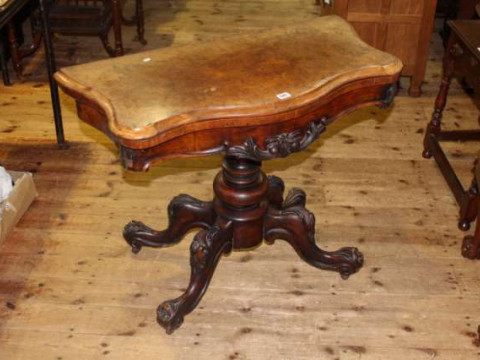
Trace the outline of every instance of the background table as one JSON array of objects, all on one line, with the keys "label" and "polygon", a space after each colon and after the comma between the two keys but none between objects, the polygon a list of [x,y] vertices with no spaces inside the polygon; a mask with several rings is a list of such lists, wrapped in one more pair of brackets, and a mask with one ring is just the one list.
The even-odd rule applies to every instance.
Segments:
[{"label": "background table", "polygon": [[[475,180],[469,190],[465,190],[440,145],[440,141],[480,141],[480,129],[466,130],[443,131],[441,125],[444,109],[446,105],[449,87],[454,74],[463,80],[473,89],[477,98],[480,91],[480,20],[457,20],[448,22],[451,29],[451,33],[446,50],[444,60],[443,79],[436,99],[434,112],[424,138],[424,148],[423,157],[428,158],[433,156],[454,195],[457,202],[460,207],[460,218],[458,226],[462,230],[469,230],[470,224],[477,215],[477,209],[476,194],[478,190]],[[473,257],[463,246],[462,254],[467,257]]]}]

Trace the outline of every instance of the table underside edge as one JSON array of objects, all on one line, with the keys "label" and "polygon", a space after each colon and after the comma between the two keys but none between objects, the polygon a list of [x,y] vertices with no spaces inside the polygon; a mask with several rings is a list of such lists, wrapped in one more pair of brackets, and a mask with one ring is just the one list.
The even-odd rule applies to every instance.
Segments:
[{"label": "table underside edge", "polygon": [[[123,166],[129,170],[140,171],[147,171],[152,164],[170,159],[206,156],[227,151],[233,147],[243,147],[250,141],[250,146],[254,145],[257,150],[265,152],[272,142],[283,141],[287,143],[279,144],[280,149],[288,148],[293,137],[297,139],[309,137],[309,129],[314,125],[319,126],[321,122],[325,127],[340,118],[360,108],[371,106],[387,107],[391,104],[396,93],[398,76],[385,78],[380,81],[372,78],[368,86],[358,87],[344,87],[326,97],[292,112],[270,115],[270,122],[255,117],[235,119],[235,126],[230,125],[223,119],[203,123],[196,127],[191,124],[175,130],[179,134],[164,141],[148,147],[149,139],[142,143],[138,142],[130,142],[118,138],[110,132],[104,121],[98,121],[102,114],[90,104],[77,100],[78,113],[81,119],[104,132],[114,141],[119,148]],[[258,158],[259,161],[277,157],[283,157],[289,154],[278,154],[278,156]],[[300,151],[294,149],[290,152]]]}]

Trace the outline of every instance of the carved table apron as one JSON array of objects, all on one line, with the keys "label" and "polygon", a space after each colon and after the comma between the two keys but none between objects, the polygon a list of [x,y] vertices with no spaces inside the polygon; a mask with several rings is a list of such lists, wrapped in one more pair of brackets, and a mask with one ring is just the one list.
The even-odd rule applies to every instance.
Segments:
[{"label": "carved table apron", "polygon": [[234,249],[247,249],[260,245],[264,239],[269,245],[278,239],[287,241],[306,262],[321,269],[338,271],[344,279],[357,271],[363,264],[363,257],[356,248],[344,248],[330,253],[318,248],[315,241],[315,217],[305,208],[306,198],[303,190],[293,188],[284,199],[284,182],[278,177],[265,175],[261,168],[261,161],[282,157],[303,150],[320,136],[335,119],[362,106],[388,106],[393,100],[402,64],[397,58],[372,48],[361,41],[348,23],[334,15],[316,19],[297,26],[282,27],[203,44],[158,50],[62,69],[55,76],[64,91],[76,100],[79,117],[107,134],[119,147],[123,165],[130,170],[146,170],[155,162],[169,158],[201,156],[225,151],[222,169],[215,178],[213,188],[215,196],[210,203],[183,194],[174,198],[168,206],[169,227],[162,231],[154,230],[140,222],[132,221],[124,228],[124,236],[135,254],[143,247],[163,247],[178,243],[191,228],[204,228],[195,236],[191,246],[191,274],[189,286],[180,297],[162,303],[157,310],[158,323],[170,334],[182,324],[184,317],[196,307],[207,288],[220,257]]}]

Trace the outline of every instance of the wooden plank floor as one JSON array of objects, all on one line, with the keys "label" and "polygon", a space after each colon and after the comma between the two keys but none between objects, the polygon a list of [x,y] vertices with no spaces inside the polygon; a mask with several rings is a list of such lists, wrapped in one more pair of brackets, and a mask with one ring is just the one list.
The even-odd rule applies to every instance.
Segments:
[{"label": "wooden plank floor", "polygon": [[[288,245],[280,242],[249,252],[237,252],[221,260],[211,284],[199,307],[172,336],[167,336],[155,323],[155,309],[161,301],[178,296],[189,280],[189,245],[192,233],[178,246],[160,250],[146,248],[134,257],[121,237],[122,225],[135,218],[160,228],[167,224],[166,207],[172,196],[183,191],[205,200],[212,197],[211,182],[220,164],[220,157],[168,161],[154,167],[148,174],[122,171],[116,149],[104,135],[77,120],[73,101],[62,95],[62,105],[69,150],[55,148],[53,124],[41,53],[24,63],[28,79],[8,88],[0,86],[0,158],[8,169],[34,171],[39,197],[0,249],[0,359],[317,359],[393,360],[418,359],[477,359],[480,353],[474,334],[480,322],[480,264],[460,257],[460,244],[464,234],[456,228],[458,209],[435,164],[421,157],[423,131],[431,113],[435,93],[439,83],[441,47],[437,38],[431,52],[425,96],[415,99],[401,95],[390,110],[368,109],[356,113],[331,126],[323,138],[303,153],[264,164],[268,172],[283,177],[288,188],[303,187],[308,193],[307,205],[317,217],[317,243],[327,250],[354,244],[365,253],[365,268],[345,282],[338,274],[320,271],[302,262]],[[175,1],[145,0],[148,47],[174,46],[282,23],[300,22],[319,13],[312,0],[230,1],[199,0]],[[98,39],[57,37],[55,44],[61,66],[106,57]],[[446,126],[465,128],[476,126],[477,108],[455,85],[446,113]],[[451,144],[446,147],[464,183],[468,184],[477,146],[470,144]],[[126,30],[125,44],[132,52],[143,49],[133,40],[133,29]]]}]

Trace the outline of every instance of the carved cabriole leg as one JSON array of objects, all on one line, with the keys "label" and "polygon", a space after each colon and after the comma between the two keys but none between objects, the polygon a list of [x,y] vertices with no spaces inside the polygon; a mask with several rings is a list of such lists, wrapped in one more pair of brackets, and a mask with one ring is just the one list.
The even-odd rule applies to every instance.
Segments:
[{"label": "carved cabriole leg", "polygon": [[183,323],[184,316],[192,312],[199,302],[206,291],[220,257],[222,254],[229,253],[232,249],[232,233],[233,227],[231,221],[218,218],[214,226],[208,229],[200,231],[195,237],[190,247],[191,259],[190,263],[191,267],[191,273],[190,282],[186,291],[179,297],[175,299],[163,302],[157,309],[157,320],[160,325],[166,329],[167,334],[171,334],[175,330]]},{"label": "carved cabriole leg", "polygon": [[271,244],[277,239],[281,239],[287,241],[296,250],[300,257],[313,266],[326,270],[331,270],[339,272],[344,279],[348,278],[350,275],[358,271],[363,264],[363,255],[355,248],[343,248],[337,251],[331,252],[324,251],[316,246],[315,241],[315,218],[313,214],[305,208],[306,197],[304,191],[299,189],[292,189],[289,193],[281,209],[270,207],[265,219],[265,231],[264,236],[267,243]]},{"label": "carved cabriole leg", "polygon": [[141,250],[142,246],[153,247],[163,247],[172,245],[178,243],[189,230],[193,228],[207,228],[213,224],[215,220],[215,215],[213,211],[212,202],[205,202],[192,197],[188,195],[182,194],[174,198],[168,206],[169,224],[168,228],[162,231],[156,231],[138,221],[132,221],[126,225],[123,233],[124,237],[131,247],[133,252],[137,253]]},{"label": "carved cabriole leg", "polygon": [[455,37],[451,35],[447,46],[443,64],[443,76],[439,92],[436,98],[434,111],[430,122],[427,127],[424,139],[424,150],[422,154],[424,158],[430,158],[432,155],[429,145],[430,134],[436,136],[441,132],[441,122],[443,115],[443,111],[446,104],[448,92],[453,74],[454,70],[455,56]]}]

